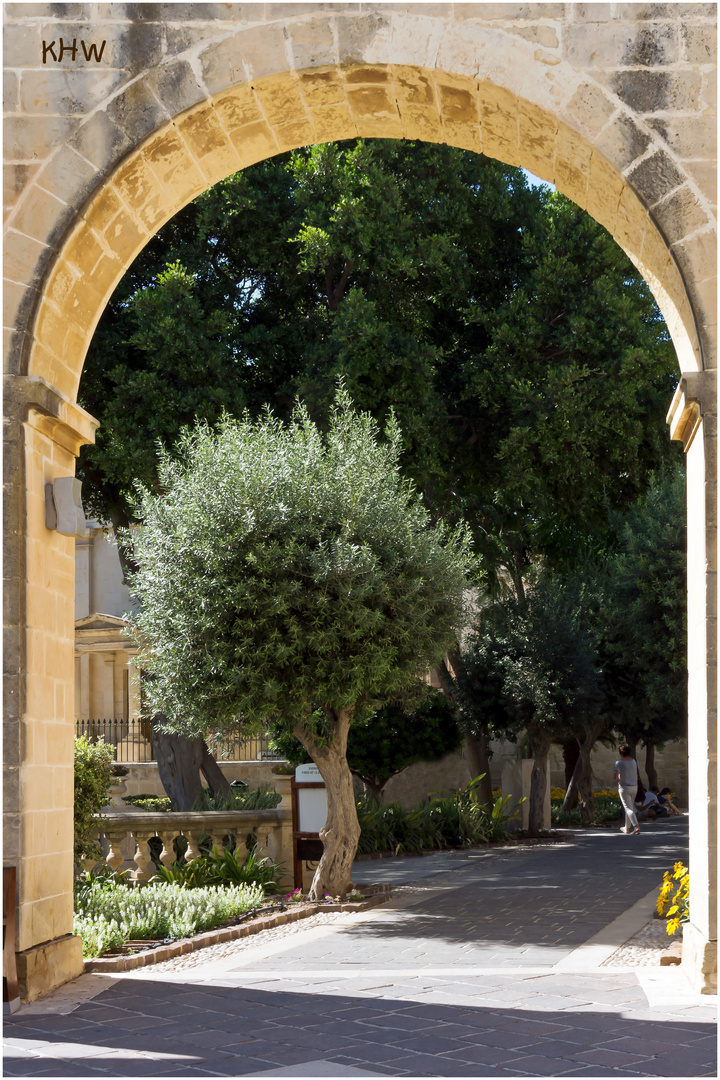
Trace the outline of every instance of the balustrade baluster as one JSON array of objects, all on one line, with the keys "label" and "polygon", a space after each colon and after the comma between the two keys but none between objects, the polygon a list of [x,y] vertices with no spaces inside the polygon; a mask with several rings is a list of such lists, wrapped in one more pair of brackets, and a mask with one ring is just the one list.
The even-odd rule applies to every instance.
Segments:
[{"label": "balustrade baluster", "polygon": [[176,859],[173,843],[174,836],[164,830],[162,833],[158,832],[156,834],[162,842],[163,846],[160,856],[160,863],[167,869],[171,869]]},{"label": "balustrade baluster", "polygon": [[200,856],[201,854],[197,845],[197,841],[200,837],[196,835],[197,830],[193,828],[192,830],[185,828],[181,831],[188,841],[188,846],[184,857],[186,862],[189,863]]},{"label": "balustrade baluster", "polygon": [[136,842],[136,851],[134,856],[134,860],[137,868],[133,875],[135,881],[142,884],[147,882],[153,875],[155,871],[154,863],[152,862],[148,846],[148,839],[155,833],[145,829],[133,828],[133,835]]},{"label": "balustrade baluster", "polygon": [[121,850],[121,844],[127,834],[127,825],[120,829],[114,829],[105,824],[105,834],[109,849],[105,858],[105,861],[113,873],[117,872],[124,861],[124,857]]}]

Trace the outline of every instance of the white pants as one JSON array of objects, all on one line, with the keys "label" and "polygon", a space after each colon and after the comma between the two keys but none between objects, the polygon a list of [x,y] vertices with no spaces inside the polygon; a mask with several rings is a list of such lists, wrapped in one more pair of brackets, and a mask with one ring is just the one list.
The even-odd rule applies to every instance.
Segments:
[{"label": "white pants", "polygon": [[626,786],[618,785],[618,791],[619,797],[625,811],[625,827],[627,830],[638,827],[638,820],[635,811],[635,799],[637,792],[637,785],[631,786]]}]

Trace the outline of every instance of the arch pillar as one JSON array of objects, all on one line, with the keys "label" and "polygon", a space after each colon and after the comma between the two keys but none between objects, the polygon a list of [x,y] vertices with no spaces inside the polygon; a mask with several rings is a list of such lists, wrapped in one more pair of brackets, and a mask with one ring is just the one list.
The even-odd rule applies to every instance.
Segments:
[{"label": "arch pillar", "polygon": [[6,659],[4,741],[5,750],[4,815],[6,823],[4,861],[17,867],[16,947],[21,998],[29,1002],[83,972],[81,939],[73,935],[73,872],[74,708],[71,679],[74,649],[74,538],[45,527],[45,485],[60,477],[74,475],[76,457],[83,443],[93,442],[98,422],[44,379],[36,376],[7,376],[5,390],[5,480],[7,523],[5,574],[6,615],[5,642]]},{"label": "arch pillar", "polygon": [[717,994],[717,580],[717,372],[713,370],[683,374],[668,414],[671,438],[682,440],[686,452],[687,500],[688,658],[688,764],[689,814],[690,920],[683,930],[683,970],[700,992]]}]

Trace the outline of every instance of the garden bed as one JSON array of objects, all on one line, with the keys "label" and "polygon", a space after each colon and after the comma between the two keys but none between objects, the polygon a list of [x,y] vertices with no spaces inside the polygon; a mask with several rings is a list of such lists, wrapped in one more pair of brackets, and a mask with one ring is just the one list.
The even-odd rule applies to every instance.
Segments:
[{"label": "garden bed", "polygon": [[387,885],[365,886],[363,900],[351,902],[301,902],[290,905],[273,905],[274,911],[236,917],[223,926],[212,930],[200,932],[189,938],[170,942],[162,941],[154,942],[146,940],[125,943],[118,952],[84,961],[84,972],[106,973],[131,970],[161,962],[210,946],[224,943],[259,933],[263,930],[295,922],[323,911],[362,911],[371,909],[388,901],[391,896],[391,888]]}]

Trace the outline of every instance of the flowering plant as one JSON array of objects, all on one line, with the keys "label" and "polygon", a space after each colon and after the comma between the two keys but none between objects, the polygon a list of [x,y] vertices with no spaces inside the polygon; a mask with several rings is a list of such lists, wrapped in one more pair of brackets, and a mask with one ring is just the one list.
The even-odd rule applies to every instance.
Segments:
[{"label": "flowering plant", "polygon": [[656,906],[657,914],[668,916],[667,927],[667,933],[672,936],[676,933],[680,925],[688,921],[689,917],[689,872],[682,862],[677,861],[674,865],[672,872],[668,871],[663,876],[663,883],[661,887]]},{"label": "flowering plant", "polygon": [[301,889],[297,887],[294,891],[285,895],[284,900],[287,903],[296,903],[303,902],[305,898],[304,897]]}]

